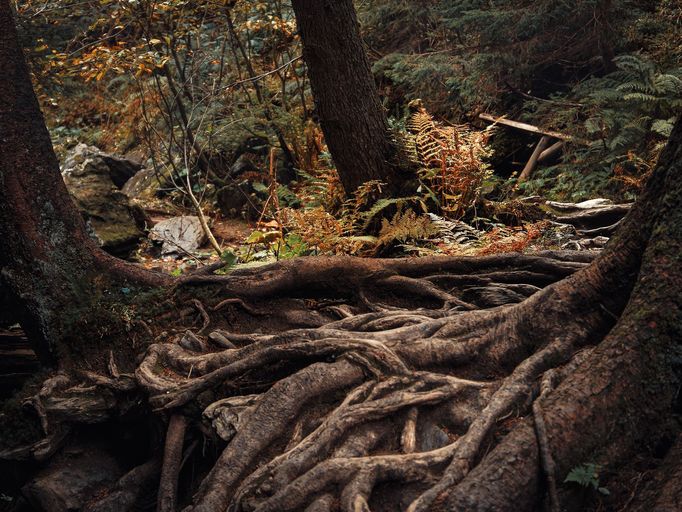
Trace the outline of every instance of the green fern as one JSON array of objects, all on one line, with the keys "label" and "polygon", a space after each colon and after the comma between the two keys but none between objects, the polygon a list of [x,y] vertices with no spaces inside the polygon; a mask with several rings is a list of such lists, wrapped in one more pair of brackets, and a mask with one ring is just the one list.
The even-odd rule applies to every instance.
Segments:
[{"label": "green fern", "polygon": [[368,229],[374,220],[384,211],[391,206],[395,205],[395,206],[400,207],[410,202],[414,202],[418,199],[415,195],[411,197],[389,198],[382,198],[375,202],[370,209],[359,214],[360,226],[360,231],[364,232]]}]

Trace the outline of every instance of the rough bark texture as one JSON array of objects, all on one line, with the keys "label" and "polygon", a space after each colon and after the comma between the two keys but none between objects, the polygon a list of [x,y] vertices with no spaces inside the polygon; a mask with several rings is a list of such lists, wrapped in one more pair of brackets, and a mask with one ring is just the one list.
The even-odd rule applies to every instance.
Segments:
[{"label": "rough bark texture", "polygon": [[164,281],[101,252],[86,233],[84,222],[74,207],[61,177],[59,167],[18,41],[9,1],[1,0],[0,5],[0,65],[3,75],[0,85],[0,255],[1,279],[8,292],[21,302],[22,325],[32,339],[39,340],[36,347],[43,360],[49,360],[55,353],[54,340],[62,339],[74,316],[65,315],[65,309],[77,316],[80,310],[87,310],[97,298],[95,290],[103,287],[102,276],[129,275],[140,282],[160,284]]},{"label": "rough bark texture", "polygon": [[380,101],[359,31],[355,10],[351,0],[294,0],[292,4],[295,12],[299,31],[303,42],[303,52],[314,96],[317,111],[327,144],[337,167],[341,181],[347,194],[351,194],[362,184],[371,180],[378,180],[386,184],[387,193],[397,193],[408,175],[396,168],[395,149],[390,139],[386,115]]},{"label": "rough bark texture", "polygon": [[[95,373],[56,376],[33,399],[45,419],[45,433],[81,422],[96,422],[122,408],[122,394],[144,389],[153,408],[201,420],[221,451],[200,474],[194,491],[176,498],[192,511],[403,510],[532,510],[542,508],[547,481],[560,484],[573,467],[593,461],[612,471],[627,462],[647,440],[657,440],[673,408],[678,383],[674,355],[680,344],[681,224],[679,209],[681,189],[676,178],[680,168],[682,128],[678,125],[642,197],[623,222],[620,232],[596,260],[575,253],[405,260],[359,260],[351,258],[309,258],[277,264],[257,270],[241,270],[227,276],[197,275],[181,280],[170,299],[183,311],[148,327],[153,343],[132,376],[114,368],[106,376]],[[162,472],[162,496],[174,496],[182,437],[169,429]],[[579,511],[586,506],[567,485],[552,492],[552,507]],[[37,456],[56,449],[66,441],[49,437],[26,451],[2,452],[2,457]],[[182,332],[196,315],[197,331]]]}]

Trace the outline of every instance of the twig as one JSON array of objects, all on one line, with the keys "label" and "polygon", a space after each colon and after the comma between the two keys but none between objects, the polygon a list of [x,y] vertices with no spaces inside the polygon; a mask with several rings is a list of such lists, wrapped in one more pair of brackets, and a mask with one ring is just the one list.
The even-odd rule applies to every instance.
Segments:
[{"label": "twig", "polygon": [[296,62],[304,57],[300,55],[274,69],[270,71],[248,78],[236,81],[228,85],[223,86],[218,90],[225,90],[244,84],[258,81],[266,77],[276,73]]}]

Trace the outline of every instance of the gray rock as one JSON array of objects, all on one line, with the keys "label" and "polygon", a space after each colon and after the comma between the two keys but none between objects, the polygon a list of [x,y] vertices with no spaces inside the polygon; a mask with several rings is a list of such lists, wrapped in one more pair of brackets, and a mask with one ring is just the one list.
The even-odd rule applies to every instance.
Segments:
[{"label": "gray rock", "polygon": [[[128,256],[143,235],[141,227],[136,220],[136,214],[126,195],[122,193],[114,180],[120,182],[126,174],[123,170],[123,164],[112,168],[111,164],[116,158],[103,154],[95,148],[80,144],[69,153],[62,167],[63,178],[68,189],[85,220],[91,235],[104,250],[121,257]],[[120,158],[120,163],[126,160]],[[128,172],[132,172],[131,166]]]},{"label": "gray rock", "polygon": [[100,160],[106,168],[110,178],[114,184],[118,189],[122,189],[127,182],[141,170],[143,166],[138,162],[122,157],[102,152],[96,147],[80,143],[70,151],[66,158],[62,167],[62,173],[65,174],[78,171],[86,160]]},{"label": "gray rock", "polygon": [[199,248],[206,240],[206,236],[202,228],[198,217],[194,216],[181,216],[162,221],[155,225],[150,231],[149,238],[153,241],[162,242],[162,254],[180,254],[191,253]]},{"label": "gray rock", "polygon": [[22,493],[35,509],[47,512],[63,512],[81,510],[95,494],[118,480],[124,472],[117,461],[109,454],[91,444],[81,444],[76,446],[65,448],[63,452],[22,489]]},{"label": "gray rock", "polygon": [[152,197],[156,192],[159,186],[159,182],[153,169],[143,169],[130,178],[122,187],[121,191],[130,198],[134,199],[146,196]]},{"label": "gray rock", "polygon": [[420,426],[417,432],[417,442],[419,451],[431,451],[442,447],[450,443],[450,439],[445,431],[430,421],[425,421]]}]

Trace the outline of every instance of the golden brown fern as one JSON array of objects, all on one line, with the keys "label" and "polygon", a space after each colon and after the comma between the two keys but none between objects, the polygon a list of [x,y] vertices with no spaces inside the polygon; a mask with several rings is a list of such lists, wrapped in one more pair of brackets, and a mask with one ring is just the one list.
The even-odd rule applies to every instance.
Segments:
[{"label": "golden brown fern", "polygon": [[423,107],[418,107],[407,122],[408,133],[405,143],[406,152],[418,166],[420,179],[433,193],[433,199],[439,203],[442,215],[458,218],[475,202],[484,180],[490,176],[491,172],[483,160],[491,154],[487,144],[489,132],[476,132],[464,126],[445,126],[435,120]]},{"label": "golden brown fern", "polygon": [[437,228],[428,216],[424,215],[417,215],[413,210],[409,209],[404,212],[400,211],[396,212],[390,222],[387,218],[382,219],[382,223],[381,230],[379,234],[379,245],[388,245],[395,241],[402,243],[411,242],[417,242],[431,237],[438,232]]}]

